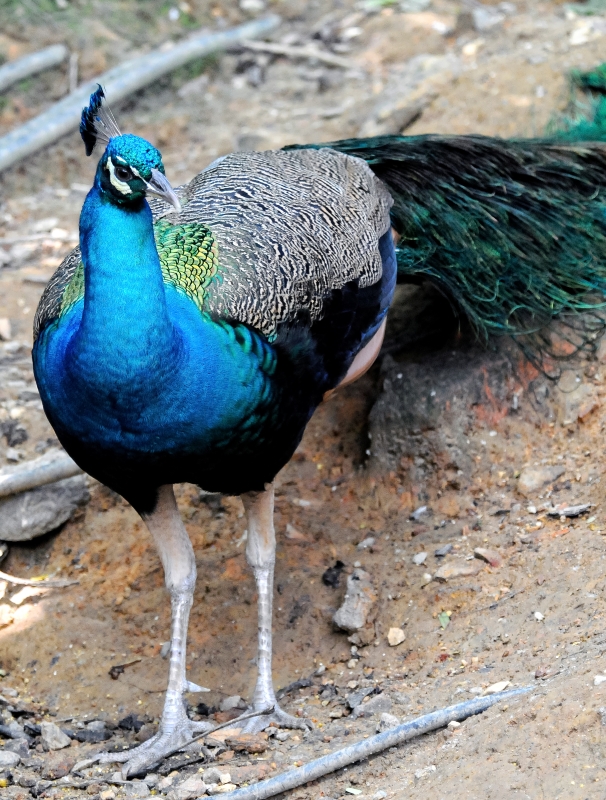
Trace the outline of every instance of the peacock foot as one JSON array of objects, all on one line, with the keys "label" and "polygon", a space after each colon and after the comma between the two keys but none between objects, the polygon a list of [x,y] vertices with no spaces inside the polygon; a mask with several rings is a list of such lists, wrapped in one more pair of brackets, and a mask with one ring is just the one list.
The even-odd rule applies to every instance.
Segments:
[{"label": "peacock foot", "polygon": [[[274,710],[271,714],[250,718],[243,725],[241,733],[257,733],[264,730],[271,725],[284,728],[310,730],[314,727],[312,722],[308,719],[296,717],[287,713],[280,708],[276,700],[271,703],[266,703],[265,708],[273,704]],[[233,721],[236,725],[237,720]]]},{"label": "peacock foot", "polygon": [[198,734],[208,731],[213,727],[210,723],[202,722],[194,722],[185,717],[170,726],[161,725],[160,730],[150,739],[134,748],[116,753],[101,753],[99,763],[110,763],[114,762],[123,763],[122,772],[123,779],[136,775],[148,772],[150,768],[185,746]]}]

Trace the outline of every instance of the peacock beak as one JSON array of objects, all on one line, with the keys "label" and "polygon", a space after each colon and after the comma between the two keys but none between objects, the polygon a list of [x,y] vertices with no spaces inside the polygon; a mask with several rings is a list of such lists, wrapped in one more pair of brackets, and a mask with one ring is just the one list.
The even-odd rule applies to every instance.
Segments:
[{"label": "peacock beak", "polygon": [[181,212],[181,205],[179,199],[166,177],[158,169],[151,169],[151,178],[147,183],[147,192],[161,198],[173,206],[177,212]]}]

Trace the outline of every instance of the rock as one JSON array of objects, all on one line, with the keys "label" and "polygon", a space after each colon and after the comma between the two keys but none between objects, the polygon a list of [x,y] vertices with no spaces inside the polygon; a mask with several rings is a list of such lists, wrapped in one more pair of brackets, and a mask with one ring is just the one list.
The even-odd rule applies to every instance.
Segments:
[{"label": "rock", "polygon": [[559,405],[558,419],[563,426],[571,425],[578,420],[584,421],[601,403],[594,387],[585,383],[573,370],[566,370],[562,375],[558,383],[555,395]]},{"label": "rock", "polygon": [[236,790],[237,788],[235,784],[231,783],[227,783],[222,785],[217,786],[213,793],[218,794],[228,793]]},{"label": "rock", "polygon": [[48,757],[45,762],[41,775],[43,779],[50,780],[56,780],[67,775],[75,765],[78,759],[70,754],[64,753],[58,753]]},{"label": "rock", "polygon": [[193,800],[201,795],[206,794],[208,787],[201,775],[191,775],[183,781],[170,789],[167,795],[167,800]]},{"label": "rock", "polygon": [[221,712],[230,711],[234,709],[241,708],[246,708],[246,704],[239,695],[234,695],[223,699],[220,703],[219,708]]},{"label": "rock", "polygon": [[0,317],[0,341],[8,341],[12,338],[11,324],[9,319],[5,317]]},{"label": "rock", "polygon": [[28,541],[54,530],[72,517],[78,507],[88,502],[90,498],[85,475],[80,475],[0,499],[0,526],[3,541],[12,542]]},{"label": "rock", "polygon": [[11,751],[17,754],[21,758],[27,758],[29,755],[29,742],[27,738],[18,738],[10,741],[5,744],[5,750]]},{"label": "rock", "polygon": [[387,639],[390,646],[394,647],[400,644],[405,641],[406,636],[404,631],[401,628],[391,627],[388,632]]},{"label": "rock", "polygon": [[359,705],[361,704],[365,697],[366,697],[374,691],[372,688],[364,688],[352,693],[348,695],[347,700],[348,705],[351,710],[355,709]]},{"label": "rock", "polygon": [[230,774],[232,783],[239,785],[243,783],[254,783],[268,776],[272,769],[270,764],[266,763],[258,763],[245,766],[230,768]]},{"label": "rock", "polygon": [[400,724],[400,720],[396,716],[389,713],[382,713],[378,724],[376,729],[378,734],[385,731],[396,727]]},{"label": "rock", "polygon": [[351,715],[353,719],[369,717],[378,714],[390,711],[392,704],[391,698],[387,695],[383,693],[372,697],[367,702],[363,702],[356,706]]},{"label": "rock", "polygon": [[539,611],[535,611],[533,615],[535,619],[535,620],[539,621],[539,622],[544,620],[545,618],[543,614]]},{"label": "rock", "polygon": [[512,684],[508,680],[504,681],[498,682],[487,687],[482,693],[484,695],[489,695],[499,693],[503,691]]},{"label": "rock", "polygon": [[212,767],[204,771],[204,778],[206,783],[209,784],[213,783],[214,784],[226,783],[230,781],[231,777],[229,773],[222,770],[216,767]]},{"label": "rock", "polygon": [[461,727],[461,723],[460,722],[455,720],[452,720],[448,723],[447,727],[451,730],[455,730]]},{"label": "rock", "polygon": [[21,759],[19,755],[11,751],[5,750],[0,750],[0,769],[9,769],[15,767],[19,764]]},{"label": "rock", "polygon": [[50,722],[40,722],[42,744],[46,750],[59,750],[69,746],[71,741],[69,737],[54,723]]},{"label": "rock", "polygon": [[347,590],[342,604],[333,617],[333,621],[337,627],[352,633],[364,627],[371,611],[376,602],[377,598],[368,573],[358,567],[347,579]]},{"label": "rock", "polygon": [[594,686],[598,686],[606,682],[606,676],[602,675],[598,675],[594,677]]},{"label": "rock", "polygon": [[547,512],[548,516],[558,517],[563,516],[569,518],[575,518],[585,513],[591,509],[592,505],[591,503],[583,503],[585,504],[572,505],[574,506],[561,505],[548,510]]},{"label": "rock", "polygon": [[428,509],[427,506],[422,506],[413,511],[410,515],[410,519],[417,522],[420,518],[428,513]]},{"label": "rock", "polygon": [[486,562],[495,568],[501,567],[502,562],[499,553],[491,549],[478,547],[474,549],[474,556],[477,558]]},{"label": "rock", "polygon": [[375,543],[376,540],[375,537],[368,537],[358,543],[357,548],[359,550],[363,550],[372,547]]},{"label": "rock", "polygon": [[225,738],[225,744],[231,749],[237,752],[247,752],[253,754],[262,753],[268,748],[267,734],[261,733],[256,734],[242,734]]},{"label": "rock", "polygon": [[129,781],[123,786],[126,798],[146,798],[150,796],[150,790],[146,782],[137,780]]},{"label": "rock", "polygon": [[523,470],[520,475],[518,481],[518,491],[527,496],[536,492],[548,484],[552,483],[565,473],[565,468],[561,466],[541,466],[539,467],[530,467]]},{"label": "rock", "polygon": [[453,548],[453,544],[449,543],[439,548],[434,551],[434,556],[437,558],[442,558],[452,552]]},{"label": "rock", "polygon": [[602,726],[606,726],[606,707],[601,707],[597,709],[597,712],[600,718]]},{"label": "rock", "polygon": [[445,582],[454,578],[461,577],[469,577],[478,574],[484,567],[476,561],[454,562],[450,562],[443,565],[435,572],[433,578],[438,581]]},{"label": "rock", "polygon": [[421,552],[416,554],[412,557],[412,561],[414,565],[420,566],[424,564],[427,558],[428,554],[427,552]]},{"label": "rock", "polygon": [[436,771],[436,765],[430,765],[426,767],[415,771],[414,775],[415,779],[419,780],[420,779]]}]

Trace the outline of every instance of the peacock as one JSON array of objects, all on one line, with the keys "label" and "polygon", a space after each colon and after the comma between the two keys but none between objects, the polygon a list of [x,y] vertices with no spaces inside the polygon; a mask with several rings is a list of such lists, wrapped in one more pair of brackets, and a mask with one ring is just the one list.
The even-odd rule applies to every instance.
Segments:
[{"label": "peacock", "polygon": [[[130,751],[103,755],[104,760],[123,762],[123,776],[141,773],[205,729],[206,723],[189,720],[182,695],[202,688],[187,680],[185,666],[186,636],[196,576],[195,556],[175,502],[173,483],[190,482],[208,491],[242,496],[248,529],[246,555],[258,588],[258,659],[252,711],[272,711],[248,718],[243,729],[252,733],[268,726],[302,727],[310,724],[281,710],[272,685],[272,598],[275,549],[273,480],[295,451],[311,415],[328,394],[361,376],[377,358],[397,280],[433,280],[482,337],[503,333],[516,337],[537,358],[548,337],[535,339],[555,316],[568,322],[580,346],[591,343],[604,320],[599,313],[606,288],[606,152],[601,144],[542,140],[507,141],[479,136],[391,136],[228,155],[217,159],[186,185],[173,189],[167,179],[159,150],[137,135],[121,133],[99,86],[83,111],[80,129],[87,155],[104,146],[80,219],[80,244],[61,264],[43,293],[35,318],[33,368],[45,411],[63,447],[85,471],[124,497],[143,518],[159,552],[171,601],[172,619],[168,685],[158,734]],[[591,311],[595,322],[588,332],[580,325]]]}]

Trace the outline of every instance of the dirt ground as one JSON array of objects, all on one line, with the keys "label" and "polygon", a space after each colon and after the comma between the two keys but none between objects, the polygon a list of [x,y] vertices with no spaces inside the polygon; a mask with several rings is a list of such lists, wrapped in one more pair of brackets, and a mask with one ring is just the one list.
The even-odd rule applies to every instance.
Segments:
[{"label": "dirt ground", "polygon": [[[452,730],[431,734],[290,793],[293,798],[606,798],[606,683],[593,680],[606,672],[603,475],[600,443],[606,423],[606,348],[567,365],[558,385],[544,379],[505,346],[483,352],[440,322],[436,297],[421,288],[399,290],[384,356],[369,374],[319,408],[296,455],[277,479],[276,522],[275,685],[281,687],[311,676],[311,686],[292,690],[282,702],[286,710],[314,720],[314,732],[270,739],[269,749],[257,757],[215,748],[217,763],[237,784],[277,773],[376,732],[379,716],[352,718],[345,699],[360,688],[383,694],[391,713],[403,720],[477,695],[498,682],[534,686],[531,695],[496,707]],[[257,3],[180,3],[171,23],[168,4],[128,2],[99,4],[55,3],[0,5],[0,53],[9,59],[60,40],[80,55],[80,78],[90,78],[128,56],[202,26],[226,26],[271,9],[284,17],[273,41],[318,46],[352,61],[348,69],[236,50],[180,71],[114,108],[123,129],[143,135],[160,147],[171,183],[186,181],[213,159],[234,149],[261,149],[398,129],[398,110],[418,104],[423,112],[406,132],[480,133],[503,136],[539,135],[568,98],[566,76],[572,68],[590,68],[605,59],[606,18],[575,16],[559,4],[529,2],[489,7],[503,19],[483,31],[465,5],[439,0],[413,14],[386,2],[371,13],[349,1]],[[18,576],[56,575],[80,581],[68,589],[31,591],[0,583],[0,724],[53,721],[77,734],[90,720],[105,720],[112,746],[136,741],[137,734],[115,724],[135,713],[149,735],[160,713],[168,666],[160,651],[169,634],[170,609],[158,558],[142,521],[119,497],[91,481],[91,502],[60,530],[28,544],[13,545],[1,569]],[[10,319],[10,341],[0,342],[0,422],[27,433],[0,439],[0,460],[33,458],[55,444],[34,386],[30,357],[32,320],[44,283],[77,239],[78,213],[95,167],[74,134],[0,176],[0,318]],[[236,497],[204,497],[190,485],[178,489],[179,505],[197,554],[198,582],[189,633],[188,675],[212,692],[188,697],[196,718],[227,719],[217,706],[229,695],[250,699],[255,677],[256,597],[244,556],[242,504]],[[73,739],[68,749],[47,754],[30,728],[31,748],[18,767],[0,774],[0,795],[21,800],[31,797],[143,797],[148,789],[111,782],[113,768],[84,770],[77,778],[57,780],[60,759],[68,768],[101,746]],[[67,90],[63,66],[0,95],[0,135],[39,112]],[[366,626],[354,644],[331,621],[344,596],[347,576],[359,566],[369,573],[377,599]],[[520,475],[546,467],[561,467],[558,476],[523,492]],[[547,516],[549,507],[591,503],[588,513],[574,518]],[[214,765],[167,765],[175,787],[181,778]],[[392,648],[386,638],[391,627],[403,629],[406,639]],[[443,581],[431,578],[445,564],[460,574]],[[493,566],[473,556],[477,547],[493,550]],[[170,789],[149,779],[152,794]],[[331,585],[324,572],[340,562]],[[110,667],[128,664],[115,680]],[[453,548],[443,557],[433,555],[446,544]]]}]

